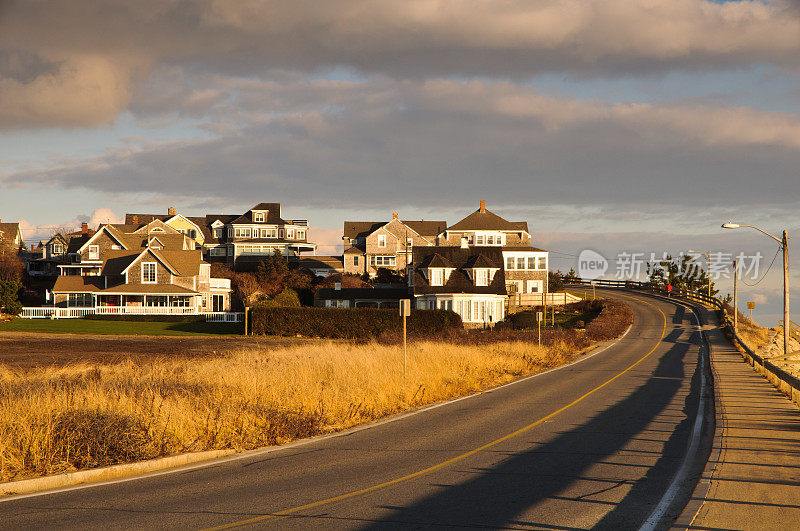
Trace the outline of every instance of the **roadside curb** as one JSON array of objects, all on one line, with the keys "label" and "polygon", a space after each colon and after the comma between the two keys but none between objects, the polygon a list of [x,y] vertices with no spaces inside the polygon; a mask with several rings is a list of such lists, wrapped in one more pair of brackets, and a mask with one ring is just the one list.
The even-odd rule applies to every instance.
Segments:
[{"label": "roadside curb", "polygon": [[165,469],[223,457],[236,453],[236,450],[212,450],[208,451],[188,453],[145,461],[115,465],[107,467],[67,473],[10,482],[0,483],[0,496],[10,496],[77,485],[83,483],[113,479],[137,474],[157,471]]}]

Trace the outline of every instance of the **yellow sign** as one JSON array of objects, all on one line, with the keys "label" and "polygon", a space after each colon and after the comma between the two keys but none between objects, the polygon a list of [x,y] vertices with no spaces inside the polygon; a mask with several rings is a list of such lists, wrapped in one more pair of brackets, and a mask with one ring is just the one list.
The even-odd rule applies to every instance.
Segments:
[{"label": "yellow sign", "polygon": [[751,309],[749,310],[755,309],[755,302],[747,302],[747,309]]}]

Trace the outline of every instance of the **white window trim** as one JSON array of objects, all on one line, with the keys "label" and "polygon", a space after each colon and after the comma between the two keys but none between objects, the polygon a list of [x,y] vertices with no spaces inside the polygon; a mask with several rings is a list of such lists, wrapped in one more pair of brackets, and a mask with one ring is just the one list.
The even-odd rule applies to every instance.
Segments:
[{"label": "white window trim", "polygon": [[[142,262],[140,266],[141,268],[141,284],[157,284],[157,262]],[[155,280],[151,281],[150,280],[146,280],[145,275],[145,265],[154,265]]]},{"label": "white window trim", "polygon": [[253,221],[256,222],[263,222],[265,221],[265,217],[264,212],[254,212],[253,215]]},{"label": "white window trim", "polygon": [[89,260],[98,260],[99,258],[99,245],[90,245],[88,248],[88,256]]},{"label": "white window trim", "polygon": [[387,244],[386,243],[386,235],[382,234],[381,234],[377,236],[378,243],[378,247],[381,248],[386,248]]}]

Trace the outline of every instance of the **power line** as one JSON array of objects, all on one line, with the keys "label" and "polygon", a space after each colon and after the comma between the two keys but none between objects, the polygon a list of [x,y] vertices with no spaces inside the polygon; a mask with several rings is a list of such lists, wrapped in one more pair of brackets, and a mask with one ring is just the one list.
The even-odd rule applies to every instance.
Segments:
[{"label": "power line", "polygon": [[[754,287],[764,280],[764,279],[769,272],[782,248],[782,244],[779,245],[773,258],[769,266],[762,277],[758,281],[753,284],[749,284],[742,278],[742,282],[746,285],[750,287]],[[733,274],[736,274],[735,270]]]}]

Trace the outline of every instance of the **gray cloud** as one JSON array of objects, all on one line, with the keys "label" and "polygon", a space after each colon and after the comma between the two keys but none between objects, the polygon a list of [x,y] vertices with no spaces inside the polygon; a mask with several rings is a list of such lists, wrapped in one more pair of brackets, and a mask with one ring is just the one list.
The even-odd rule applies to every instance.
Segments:
[{"label": "gray cloud", "polygon": [[[0,127],[55,125],[94,125],[109,121],[129,103],[130,96],[154,68],[175,67],[207,75],[231,75],[257,79],[276,68],[308,72],[344,67],[369,75],[379,73],[394,77],[493,76],[521,79],[547,70],[582,75],[645,74],[680,69],[734,68],[759,62],[797,69],[800,55],[800,15],[791,3],[753,1],[714,3],[701,0],[607,0],[601,3],[587,0],[494,1],[462,2],[427,0],[397,0],[377,3],[360,0],[313,2],[309,0],[232,2],[219,0],[58,1],[28,0],[0,5],[0,51],[15,55],[16,67],[0,73],[0,101],[20,101],[22,105],[0,104]],[[215,94],[193,93],[195,105],[214,100]]]},{"label": "gray cloud", "polygon": [[421,84],[384,78],[364,82],[310,81],[226,83],[208,89],[216,102],[208,108],[214,138],[118,148],[101,157],[62,163],[52,169],[19,172],[4,177],[5,184],[48,183],[63,187],[81,187],[111,193],[148,192],[178,197],[228,198],[233,201],[268,195],[290,202],[345,208],[370,204],[379,207],[395,204],[437,205],[444,199],[453,204],[471,204],[477,194],[501,204],[547,205],[552,204],[603,205],[635,204],[670,205],[702,210],[729,205],[758,205],[797,209],[796,168],[800,166],[800,118],[794,115],[725,107],[620,105],[545,96],[531,88],[499,83],[432,80]]}]

